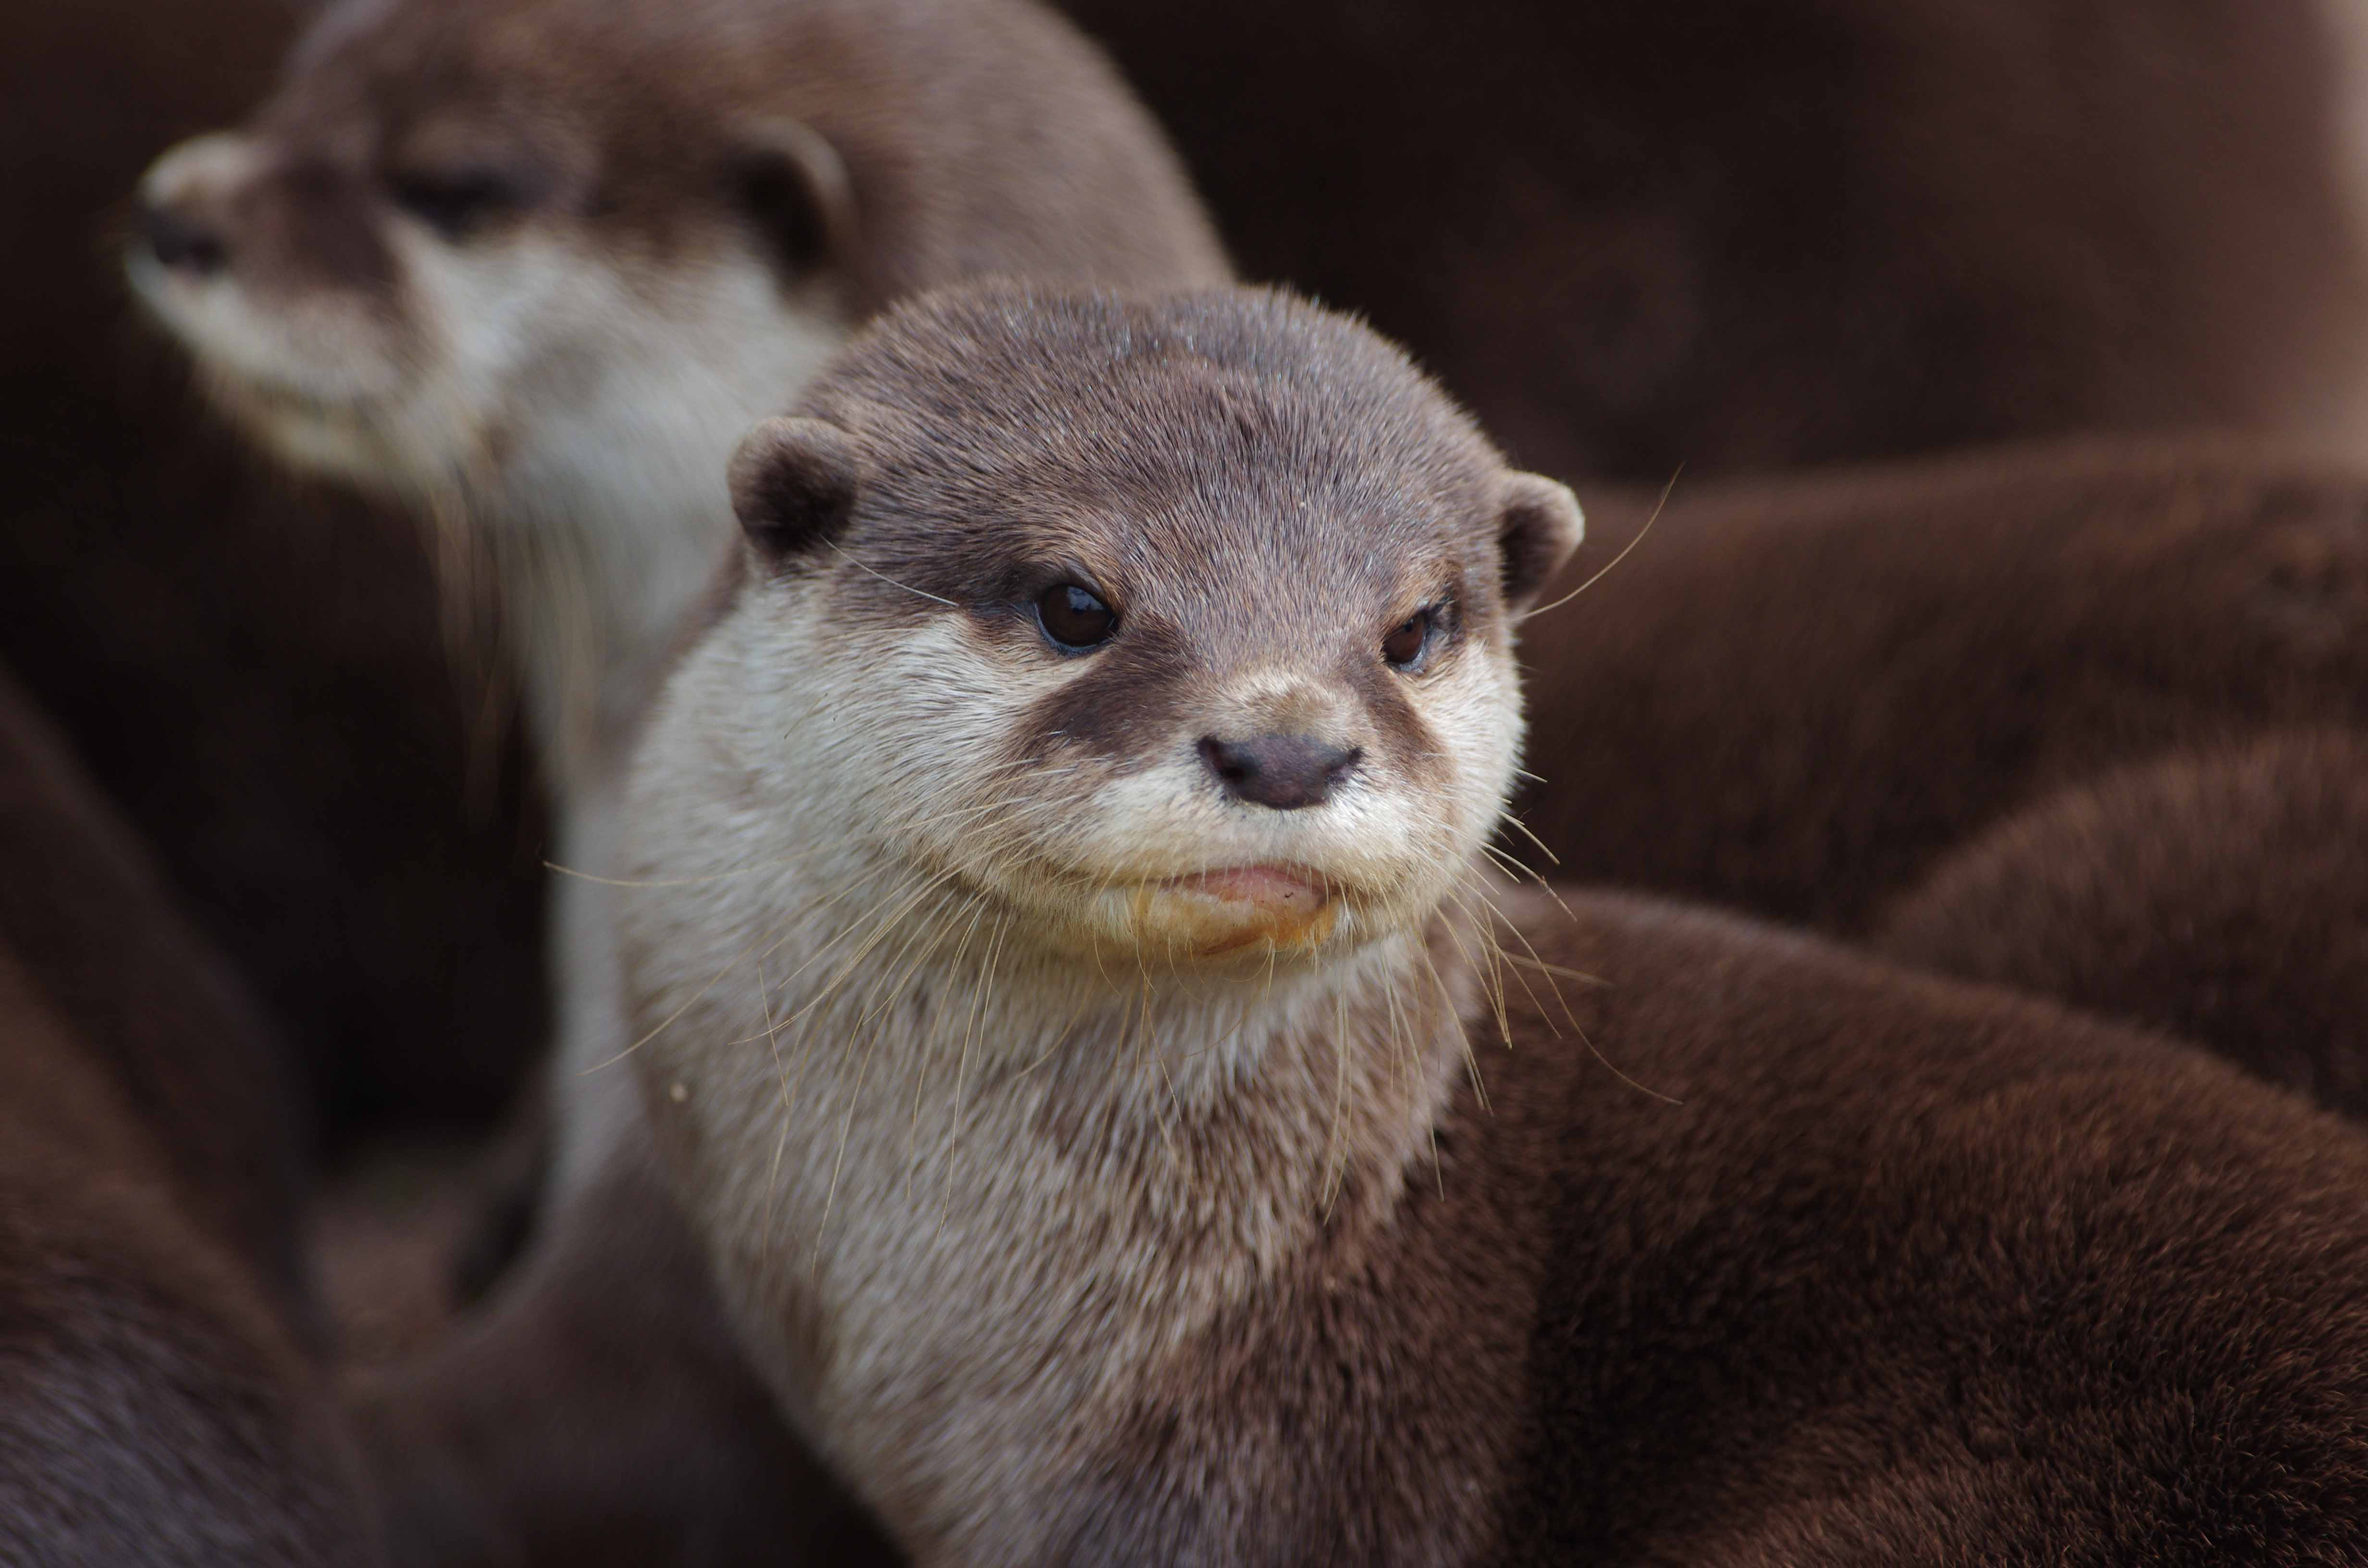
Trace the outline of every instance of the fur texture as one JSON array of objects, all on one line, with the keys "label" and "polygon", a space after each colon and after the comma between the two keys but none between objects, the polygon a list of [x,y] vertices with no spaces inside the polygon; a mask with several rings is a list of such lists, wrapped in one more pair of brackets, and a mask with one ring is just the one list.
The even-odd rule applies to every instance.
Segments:
[{"label": "fur texture", "polygon": [[[649,1517],[614,1477],[647,1476],[647,1496],[679,1502],[680,1430],[620,1422],[604,1392],[636,1377],[607,1353],[637,1320],[679,1321],[706,1287],[672,1237],[655,1188],[626,1200],[647,1155],[626,1074],[609,919],[614,752],[733,526],[723,460],[746,424],[791,395],[858,320],[912,288],[999,270],[1161,288],[1223,279],[1225,261],[1156,131],[1088,45],[1026,0],[654,4],[609,0],[356,0],[324,13],[246,131],[190,142],[160,160],[142,187],[147,230],[129,256],[132,278],[230,413],[285,460],[396,493],[491,560],[513,634],[529,719],[558,795],[552,940],[559,1040],[551,1209],[507,1301],[429,1369],[413,1369],[370,1394],[384,1431],[484,1446],[473,1412],[567,1396],[581,1418],[513,1426],[505,1463],[445,1466],[476,1498],[416,1497],[398,1525],[425,1541],[473,1517],[520,1550],[581,1562],[582,1537],[540,1538],[572,1484],[583,1520]],[[752,1413],[687,1332],[677,1389],[710,1393],[717,1430],[744,1428]],[[607,1314],[612,1326],[537,1347],[522,1335]],[[748,1529],[715,1523],[716,1539],[761,1540],[777,1499],[757,1496]],[[595,1542],[631,1558],[650,1538],[609,1530]],[[582,1463],[578,1432],[607,1433],[601,1463]]]},{"label": "fur texture", "polygon": [[1883,913],[1866,938],[1874,950],[1916,966],[2016,987],[2180,1034],[2352,1118],[2368,1118],[2368,741],[2354,732],[2300,732],[2134,764],[2038,800],[1957,847]]},{"label": "fur texture", "polygon": [[[2359,910],[2339,867],[2350,852],[2352,742],[2368,720],[2368,512],[2353,469],[2231,443],[2036,449],[1850,476],[1733,485],[1676,498],[1615,572],[1528,629],[1538,731],[1521,815],[1564,872],[1717,901],[1824,927],[1948,973],[2014,983],[2193,1039],[2354,1112],[2368,1046],[2351,1024]],[[1604,536],[1566,579],[1575,589],[1634,539],[1645,508],[1606,502]]]},{"label": "fur texture", "polygon": [[1522,463],[1557,474],[1660,483],[1681,465],[1696,475],[1943,450],[1973,442],[2211,426],[2361,438],[2368,355],[2368,187],[2358,7],[2339,0],[1680,0],[1645,7],[1521,0],[1309,0],[1157,6],[1129,0],[1064,0],[1065,10],[1105,43],[1171,131],[1249,277],[1290,279],[1405,340]]},{"label": "fur texture", "polygon": [[336,1565],[374,1560],[350,1445],[311,1355],[312,1305],[296,1264],[296,1125],[274,1047],[222,962],[182,923],[153,870],[10,682],[0,687],[0,1560],[46,1568],[118,1563]]},{"label": "fur texture", "polygon": [[[1860,932],[1950,850],[1996,821],[2056,790],[2166,751],[2237,742],[2272,728],[2361,726],[2368,710],[2368,506],[2351,469],[2221,442],[2030,449],[1851,473],[1680,489],[1638,547],[1596,585],[1524,629],[1538,740],[1527,766],[1539,778],[1518,808],[1565,873],[1713,900],[1846,933]],[[1635,538],[1652,500],[1603,497],[1596,537],[1548,602],[1580,585]]]},{"label": "fur texture", "polygon": [[[624,821],[635,886],[620,901],[645,1101],[740,1332],[790,1413],[919,1561],[976,1562],[2203,1561],[2337,1562],[2368,1551],[2355,1501],[2368,1479],[2368,1145],[2339,1124],[2189,1050],[1714,916],[1605,896],[1516,895],[1483,872],[1482,846],[1511,784],[1520,717],[1509,639],[1540,579],[1520,568],[1538,496],[1400,356],[1349,323],[1272,294],[1212,294],[1152,302],[1004,287],[944,294],[891,314],[736,465],[750,554],[652,715]],[[1278,808],[1238,800],[1195,739],[1233,734],[1240,692],[1308,691],[1256,721],[1365,750],[1330,795]],[[1412,663],[1389,652],[1407,605],[1431,602],[1451,634]],[[1115,612],[1076,644],[1064,584]],[[1208,901],[1256,941],[1206,941]],[[1307,923],[1286,885],[1315,889],[1337,917]]]}]

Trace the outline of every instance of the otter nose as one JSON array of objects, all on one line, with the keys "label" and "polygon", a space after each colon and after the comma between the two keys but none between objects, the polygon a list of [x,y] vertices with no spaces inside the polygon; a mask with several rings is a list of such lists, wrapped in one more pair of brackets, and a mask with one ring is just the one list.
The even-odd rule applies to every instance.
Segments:
[{"label": "otter nose", "polygon": [[1338,747],[1304,735],[1270,734],[1235,741],[1205,736],[1198,743],[1201,756],[1227,794],[1235,799],[1284,812],[1323,804],[1342,778],[1361,757],[1361,749]]},{"label": "otter nose", "polygon": [[141,238],[161,266],[201,278],[219,269],[227,258],[224,245],[218,234],[199,221],[169,206],[151,202],[143,206],[140,218]]}]

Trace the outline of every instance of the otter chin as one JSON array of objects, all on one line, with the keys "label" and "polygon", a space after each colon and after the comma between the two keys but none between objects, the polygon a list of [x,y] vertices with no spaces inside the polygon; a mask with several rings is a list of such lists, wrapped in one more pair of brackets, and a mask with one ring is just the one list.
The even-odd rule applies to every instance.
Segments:
[{"label": "otter chin", "polygon": [[1199,959],[1221,958],[1253,949],[1265,952],[1304,951],[1320,947],[1338,926],[1338,906],[1334,886],[1315,871],[1283,865],[1259,864],[1212,870],[1141,884],[1127,895],[1127,921],[1144,946],[1156,947],[1162,942]]}]

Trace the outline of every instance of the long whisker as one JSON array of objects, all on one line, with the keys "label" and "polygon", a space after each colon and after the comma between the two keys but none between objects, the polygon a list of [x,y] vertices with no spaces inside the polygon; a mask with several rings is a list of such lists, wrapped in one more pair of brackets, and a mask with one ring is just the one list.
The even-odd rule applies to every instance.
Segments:
[{"label": "long whisker", "polygon": [[1523,622],[1566,604],[1585,592],[1618,565],[1640,544],[1657,520],[1683,471],[1682,462],[1668,481],[1646,522],[1613,559],[1569,593],[1547,605],[1532,608],[1522,616]]}]

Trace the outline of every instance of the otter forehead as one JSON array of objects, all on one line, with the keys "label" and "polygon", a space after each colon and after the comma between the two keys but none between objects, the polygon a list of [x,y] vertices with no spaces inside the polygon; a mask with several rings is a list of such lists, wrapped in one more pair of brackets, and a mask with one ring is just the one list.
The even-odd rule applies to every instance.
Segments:
[{"label": "otter forehead", "polygon": [[256,114],[252,129],[282,156],[392,179],[472,177],[499,181],[520,208],[667,239],[684,214],[721,211],[714,183],[734,172],[730,160],[760,116],[788,101],[812,119],[814,78],[838,63],[839,46],[815,32],[812,7],[789,7],[768,18],[768,29],[700,30],[687,12],[740,13],[746,5],[675,6],[589,0],[357,0],[332,12],[293,53],[281,85]]},{"label": "otter forehead", "polygon": [[1106,596],[1147,649],[1178,646],[1188,629],[1200,659],[1231,663],[1319,653],[1352,626],[1362,647],[1369,619],[1403,617],[1435,603],[1452,604],[1467,630],[1490,631],[1500,618],[1495,508],[1502,461],[1461,414],[1394,349],[1352,324],[1277,294],[1228,293],[1153,302],[1019,290],[967,292],[898,313],[811,391],[801,411],[847,431],[868,455],[862,494],[841,544],[872,570],[840,574],[850,604],[875,617],[909,620],[942,599],[973,608],[1024,605],[1055,581],[1079,579]]},{"label": "otter forehead", "polygon": [[769,210],[782,194],[747,188],[750,178],[780,178],[780,153],[791,152],[792,196],[826,209],[860,191],[861,213],[829,236],[852,305],[865,311],[932,283],[987,272],[1207,284],[1226,277],[1224,259],[1157,131],[1099,55],[1055,17],[1026,0],[347,0],[315,24],[252,128],[283,154],[319,158],[401,182],[410,168],[431,179],[483,173],[529,207],[664,254],[750,199]]}]

